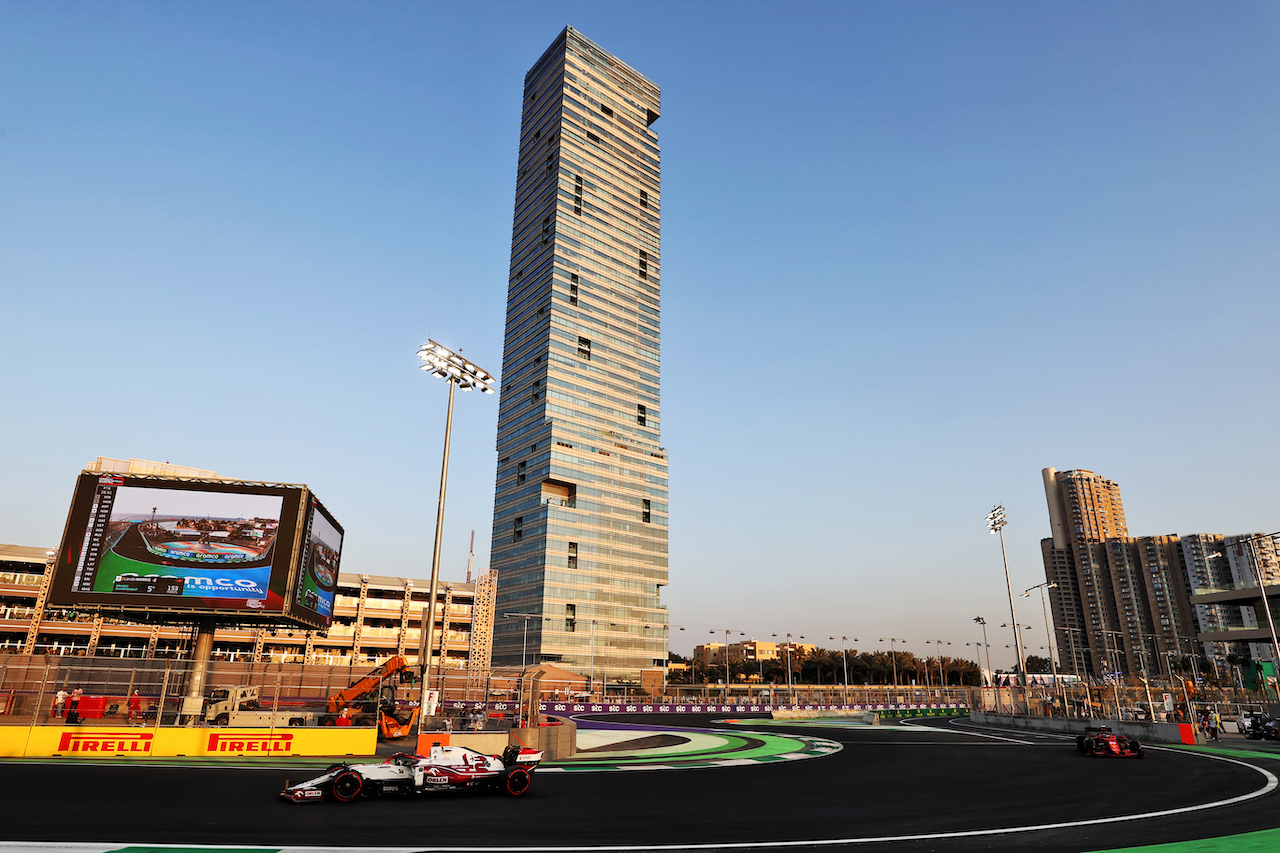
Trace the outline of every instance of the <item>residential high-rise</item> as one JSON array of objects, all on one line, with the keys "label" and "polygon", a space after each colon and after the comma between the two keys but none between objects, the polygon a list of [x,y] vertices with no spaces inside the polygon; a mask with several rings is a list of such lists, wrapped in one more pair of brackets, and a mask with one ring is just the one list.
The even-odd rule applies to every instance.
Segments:
[{"label": "residential high-rise", "polygon": [[[1043,472],[1052,536],[1041,541],[1047,579],[1058,584],[1050,593],[1059,652],[1067,671],[1102,675],[1109,672],[1166,672],[1190,655],[1220,661],[1229,651],[1244,652],[1243,641],[1261,634],[1255,607],[1221,599],[1220,591],[1257,586],[1253,571],[1256,563],[1268,585],[1280,582],[1280,557],[1271,538],[1259,537],[1260,543],[1247,545],[1244,538],[1205,534],[1129,537],[1118,485],[1089,471],[1058,471],[1048,467]],[[1256,642],[1248,647],[1251,658],[1271,658],[1270,647]],[[1250,634],[1224,641],[1230,632],[1251,630]]]},{"label": "residential high-rise", "polygon": [[668,460],[660,441],[660,151],[652,126],[660,112],[659,89],[650,81],[568,26],[525,76],[497,441],[497,467],[491,565],[498,574],[494,664],[549,662],[600,678],[637,679],[642,668],[665,665],[667,616],[659,594],[668,581]]},{"label": "residential high-rise", "polygon": [[1049,467],[1042,471],[1049,510],[1052,538],[1041,541],[1047,580],[1057,583],[1057,588],[1050,591],[1060,656],[1075,656],[1065,671],[1102,673],[1119,665],[1122,649],[1117,647],[1120,617],[1104,541],[1112,537],[1126,537],[1128,533],[1118,484],[1087,470],[1059,471]]}]

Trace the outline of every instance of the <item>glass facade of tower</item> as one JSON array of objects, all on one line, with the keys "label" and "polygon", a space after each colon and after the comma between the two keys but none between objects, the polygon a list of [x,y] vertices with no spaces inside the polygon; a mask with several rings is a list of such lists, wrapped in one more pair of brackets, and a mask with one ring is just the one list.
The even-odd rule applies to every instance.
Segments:
[{"label": "glass facade of tower", "polygon": [[659,596],[668,579],[668,461],[660,440],[660,152],[652,125],[660,113],[659,90],[651,82],[568,27],[525,76],[497,441],[497,465],[491,567],[498,572],[494,657],[495,665],[548,662],[599,678],[637,680],[640,669],[663,665],[668,617]]}]

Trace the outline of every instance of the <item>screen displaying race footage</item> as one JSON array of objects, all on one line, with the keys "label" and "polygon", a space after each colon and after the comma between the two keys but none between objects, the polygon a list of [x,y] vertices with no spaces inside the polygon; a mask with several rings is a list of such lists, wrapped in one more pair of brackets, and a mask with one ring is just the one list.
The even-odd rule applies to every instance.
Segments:
[{"label": "screen displaying race footage", "polygon": [[332,620],[334,599],[338,577],[343,535],[342,529],[314,496],[310,496],[302,544],[301,566],[295,586],[294,610],[304,609],[327,625]]},{"label": "screen displaying race footage", "polygon": [[304,490],[296,487],[182,481],[85,473],[78,482],[50,598],[70,604],[89,603],[268,612],[283,612],[296,539],[297,519]]}]

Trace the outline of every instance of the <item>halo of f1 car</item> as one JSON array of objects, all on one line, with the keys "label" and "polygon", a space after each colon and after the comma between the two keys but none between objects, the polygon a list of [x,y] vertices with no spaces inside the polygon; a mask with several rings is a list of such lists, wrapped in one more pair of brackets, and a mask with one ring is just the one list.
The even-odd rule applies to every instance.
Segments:
[{"label": "halo of f1 car", "polygon": [[500,757],[488,755],[462,746],[433,746],[427,756],[410,753],[398,753],[379,763],[333,765],[322,775],[310,780],[286,786],[280,795],[282,799],[294,803],[321,802],[327,799],[342,803],[352,803],[362,798],[382,796],[415,796],[449,790],[473,790],[522,796],[530,789],[533,772],[543,758],[543,752],[513,745],[506,748]]},{"label": "halo of f1 car", "polygon": [[1088,728],[1085,734],[1076,737],[1077,751],[1086,756],[1126,757],[1143,758],[1144,754],[1142,746],[1137,739],[1114,733],[1108,726],[1101,726],[1096,729]]}]

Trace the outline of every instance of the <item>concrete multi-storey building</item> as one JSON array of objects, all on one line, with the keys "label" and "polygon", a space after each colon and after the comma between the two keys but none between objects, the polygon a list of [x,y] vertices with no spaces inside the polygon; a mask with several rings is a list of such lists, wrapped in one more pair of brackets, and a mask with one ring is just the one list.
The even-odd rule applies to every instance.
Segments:
[{"label": "concrete multi-storey building", "polygon": [[[1195,601],[1201,595],[1232,589],[1234,585],[1225,552],[1224,536],[1212,534],[1189,534],[1181,537],[1183,561],[1193,614],[1199,633],[1224,632],[1244,628],[1242,608],[1232,604],[1206,604]],[[1231,644],[1220,642],[1204,642],[1203,653],[1208,659],[1222,659],[1232,651]]]},{"label": "concrete multi-storey building", "polygon": [[[1254,533],[1224,537],[1223,546],[1233,589],[1257,589],[1260,577],[1262,586],[1269,587],[1280,583],[1280,553],[1274,540],[1266,534]],[[1271,630],[1265,611],[1259,606],[1246,604],[1239,607],[1241,629]],[[1270,644],[1248,643],[1249,655],[1255,659],[1275,660]]]},{"label": "concrete multi-storey building", "polygon": [[1125,596],[1115,597],[1105,543],[1108,538],[1127,537],[1128,533],[1118,484],[1087,470],[1060,471],[1047,467],[1043,472],[1052,536],[1041,542],[1047,579],[1058,586],[1050,591],[1058,647],[1076,658],[1067,671],[1103,673],[1119,665],[1120,650],[1115,648]]},{"label": "concrete multi-storey building", "polygon": [[[325,632],[283,627],[221,627],[214,635],[213,659],[342,665],[372,665],[398,654],[416,665],[429,582],[416,579],[342,573],[338,579],[333,622]],[[180,622],[143,624],[64,609],[46,609],[43,599],[50,552],[44,549],[0,544],[0,652],[130,658],[183,657],[190,640],[190,626]],[[489,572],[472,583],[442,583],[436,597],[433,668],[443,660],[445,669],[488,670],[490,660],[496,576]]]},{"label": "concrete multi-storey building", "polygon": [[[1089,471],[1058,471],[1049,467],[1043,473],[1053,537],[1041,541],[1047,579],[1058,585],[1050,591],[1058,646],[1068,668],[1099,675],[1114,671],[1130,673],[1169,671],[1171,660],[1201,654],[1216,662],[1232,652],[1246,652],[1242,643],[1264,635],[1252,597],[1234,591],[1257,586],[1256,573],[1261,573],[1266,585],[1280,584],[1280,556],[1273,540],[1265,536],[1227,537],[1211,534],[1129,537],[1118,484]],[[1271,659],[1271,645],[1251,642],[1247,651],[1254,659]]]},{"label": "concrete multi-storey building", "polygon": [[668,619],[659,594],[668,581],[668,459],[660,440],[660,151],[652,126],[660,112],[659,90],[652,82],[571,28],[563,31],[525,76],[498,425],[496,488],[490,567],[498,573],[497,613],[523,616],[496,621],[494,663],[547,662],[599,678],[636,680],[642,669],[665,665]]}]

